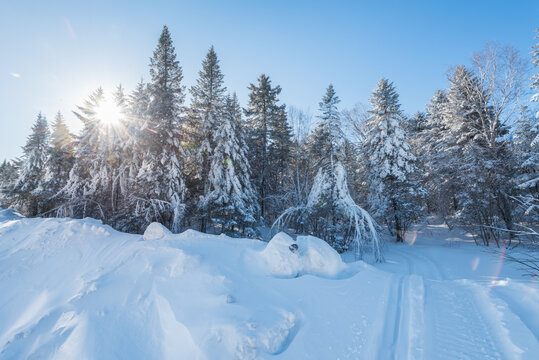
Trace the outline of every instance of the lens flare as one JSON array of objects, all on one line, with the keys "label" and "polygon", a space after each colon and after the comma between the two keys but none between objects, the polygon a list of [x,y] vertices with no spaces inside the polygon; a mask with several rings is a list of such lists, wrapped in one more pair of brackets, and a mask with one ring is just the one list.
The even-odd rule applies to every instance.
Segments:
[{"label": "lens flare", "polygon": [[505,242],[504,242],[500,253],[500,257],[496,273],[494,278],[495,279],[491,281],[488,291],[489,293],[493,286],[498,285],[499,285],[498,280],[501,273],[501,272],[505,258],[506,248]]},{"label": "lens flare", "polygon": [[479,257],[476,257],[472,262],[472,270],[474,271],[476,270],[478,266],[480,261]]},{"label": "lens flare", "polygon": [[15,72],[11,73],[11,76],[15,78],[21,78],[21,75],[18,73],[13,73]]},{"label": "lens flare", "polygon": [[417,239],[418,232],[416,231],[414,231],[413,236],[411,240],[409,240],[409,246],[413,246]]},{"label": "lens flare", "polygon": [[119,124],[124,115],[121,108],[113,101],[106,99],[104,99],[95,110],[95,114],[96,118],[100,120],[104,124],[112,126],[115,126]]}]

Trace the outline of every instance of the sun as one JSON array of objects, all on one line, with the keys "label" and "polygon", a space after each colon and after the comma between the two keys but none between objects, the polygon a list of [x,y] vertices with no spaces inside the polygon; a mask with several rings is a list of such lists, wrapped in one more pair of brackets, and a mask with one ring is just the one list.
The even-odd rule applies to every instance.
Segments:
[{"label": "sun", "polygon": [[95,110],[96,118],[100,120],[104,124],[112,126],[118,125],[123,117],[125,116],[122,110],[113,100],[107,99],[103,99],[99,104]]}]

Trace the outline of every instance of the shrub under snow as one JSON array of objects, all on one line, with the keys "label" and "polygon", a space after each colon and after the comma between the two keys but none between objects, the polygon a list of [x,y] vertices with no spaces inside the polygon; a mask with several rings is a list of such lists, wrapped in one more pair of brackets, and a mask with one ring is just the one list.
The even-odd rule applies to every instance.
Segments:
[{"label": "shrub under snow", "polygon": [[333,277],[346,268],[340,256],[329,244],[323,240],[312,236],[299,236],[296,242],[284,232],[280,232],[273,237],[261,254],[267,268],[272,275],[277,276],[293,277],[306,274],[310,274],[322,276]]},{"label": "shrub under snow", "polygon": [[171,234],[171,232],[163,225],[157,222],[152,222],[147,228],[144,233],[143,235],[143,239],[146,240],[157,240]]}]

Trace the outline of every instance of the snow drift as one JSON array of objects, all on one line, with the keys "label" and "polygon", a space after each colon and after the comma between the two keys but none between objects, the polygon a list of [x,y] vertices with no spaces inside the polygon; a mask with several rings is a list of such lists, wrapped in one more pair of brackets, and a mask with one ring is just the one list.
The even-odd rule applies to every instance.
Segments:
[{"label": "snow drift", "polygon": [[[443,280],[448,269],[436,266],[454,252],[460,275],[465,273],[464,261],[470,261],[479,254],[475,248],[455,247],[426,248],[444,256],[428,261],[429,252],[416,245],[388,252],[389,262],[374,267],[361,262],[343,264],[339,255],[318,238],[298,237],[296,242],[282,232],[269,242],[209,235],[190,230],[180,234],[169,234],[155,225],[150,228],[144,242],[142,236],[120,233],[96,220],[22,218],[13,212],[0,212],[0,359],[38,358],[57,359],[270,359],[364,359],[387,358],[433,359],[446,357],[507,358],[533,359],[539,350],[537,321],[539,292],[536,285],[510,280],[490,289],[487,282]],[[478,280],[491,270],[480,267],[496,257],[481,252],[481,265],[474,274]],[[445,333],[446,325],[459,330]]]}]

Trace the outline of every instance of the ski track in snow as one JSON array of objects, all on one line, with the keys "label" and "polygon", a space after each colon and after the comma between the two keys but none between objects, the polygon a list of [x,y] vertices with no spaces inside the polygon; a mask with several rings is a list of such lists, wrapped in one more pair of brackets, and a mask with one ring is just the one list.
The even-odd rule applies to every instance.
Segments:
[{"label": "ski track in snow", "polygon": [[521,275],[513,264],[505,263],[498,275],[500,260],[495,253],[486,252],[470,243],[465,236],[438,223],[419,225],[408,244],[387,244],[386,263],[372,265],[352,261],[340,275],[326,274],[319,268],[295,277],[272,276],[257,259],[266,244],[256,241],[208,235],[190,231],[159,240],[143,241],[141,236],[122,234],[91,219],[22,219],[0,210],[0,290],[0,346],[0,359],[28,358],[81,359],[129,358],[200,359],[417,359],[536,359],[539,352],[539,286]]},{"label": "ski track in snow", "polygon": [[[523,285],[527,281],[504,279],[496,279],[496,258],[491,265],[492,271],[484,276],[472,274],[472,280],[455,273],[447,273],[448,264],[440,264],[444,259],[442,254],[438,254],[432,249],[458,253],[465,251],[454,244],[454,238],[448,243],[439,243],[437,249],[420,240],[422,233],[429,233],[440,240],[444,238],[444,230],[434,227],[435,236],[429,226],[425,226],[429,231],[419,230],[418,242],[414,246],[398,245],[391,247],[388,261],[399,265],[388,270],[396,273],[388,303],[384,331],[386,336],[378,355],[378,359],[536,359],[539,352],[539,297],[535,284]],[[481,261],[486,262],[492,254],[481,255]],[[410,286],[409,282],[415,282],[415,286]],[[480,248],[471,247],[479,252]],[[381,268],[391,267],[385,264]],[[402,304],[408,302],[407,306]]]}]

